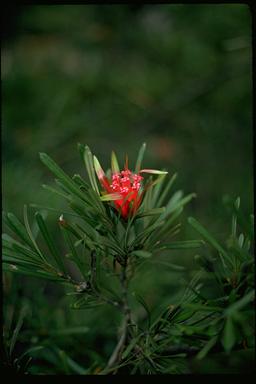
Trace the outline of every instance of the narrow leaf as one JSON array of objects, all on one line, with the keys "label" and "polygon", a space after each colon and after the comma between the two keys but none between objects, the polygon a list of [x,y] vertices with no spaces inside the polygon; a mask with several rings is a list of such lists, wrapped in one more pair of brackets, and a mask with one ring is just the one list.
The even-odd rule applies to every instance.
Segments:
[{"label": "narrow leaf", "polygon": [[28,307],[27,306],[23,306],[20,312],[18,320],[12,336],[10,344],[10,355],[12,354],[13,350],[19,334],[21,328],[23,324],[24,318],[26,316],[28,309]]},{"label": "narrow leaf", "polygon": [[163,265],[175,271],[184,271],[185,269],[185,267],[171,263],[165,261],[159,260],[155,261],[154,259],[154,261],[150,261],[152,264]]},{"label": "narrow leaf", "polygon": [[227,308],[225,312],[228,316],[232,315],[235,312],[239,310],[248,304],[253,300],[255,295],[255,291],[253,290],[252,290],[249,292],[239,300],[234,303]]},{"label": "narrow leaf", "polygon": [[177,173],[175,173],[171,178],[166,186],[164,190],[160,196],[159,200],[157,201],[157,205],[160,206],[161,206],[168,194],[173,184],[177,177]]},{"label": "narrow leaf", "polygon": [[139,250],[135,250],[137,251],[134,251],[130,254],[132,255],[144,258],[150,258],[152,255],[152,253],[147,251]]},{"label": "narrow leaf", "polygon": [[166,211],[168,214],[168,215],[173,212],[187,204],[194,198],[196,197],[196,195],[195,193],[191,193],[178,201],[174,204],[174,203],[171,205],[168,204],[167,208],[166,206]]},{"label": "narrow leaf", "polygon": [[98,195],[100,194],[99,191],[97,182],[94,169],[94,163],[93,156],[88,146],[85,146],[84,156],[84,160],[88,174],[92,187]]},{"label": "narrow leaf", "polygon": [[116,155],[114,151],[112,151],[111,156],[111,169],[113,174],[115,173],[119,173],[120,171],[119,166]]},{"label": "narrow leaf", "polygon": [[79,270],[85,279],[87,278],[86,273],[86,272],[84,269],[84,267],[80,260],[79,256],[71,239],[70,235],[68,231],[65,227],[62,226],[61,229],[65,240],[72,254],[73,258],[73,260],[76,264],[79,269]]},{"label": "narrow leaf", "polygon": [[100,196],[100,200],[103,201],[109,201],[118,200],[122,199],[122,195],[118,193],[110,193],[112,194],[107,194]]},{"label": "narrow leaf", "polygon": [[204,358],[213,347],[216,343],[218,341],[218,337],[216,336],[215,336],[209,340],[204,346],[198,354],[197,353],[196,359],[200,360]]},{"label": "narrow leaf", "polygon": [[205,244],[202,240],[189,240],[185,241],[178,241],[170,243],[164,244],[159,248],[163,250],[166,249],[183,249],[198,248],[203,247],[201,246]]},{"label": "narrow leaf", "polygon": [[[228,256],[226,252],[223,248],[210,234],[197,220],[192,217],[190,217],[189,216],[188,221],[192,226],[195,229],[204,237],[206,241],[207,241],[227,260],[228,258]],[[226,266],[224,260],[222,259],[224,266]]]},{"label": "narrow leaf", "polygon": [[142,296],[138,294],[134,293],[135,296],[138,302],[142,305],[145,310],[147,314],[148,324],[148,328],[150,328],[151,324],[151,312],[147,304]]},{"label": "narrow leaf", "polygon": [[80,190],[74,181],[56,164],[48,155],[44,153],[40,153],[40,158],[41,160],[51,171],[69,190],[71,192],[76,195],[83,200],[84,199],[84,195]]},{"label": "narrow leaf", "polygon": [[141,168],[141,164],[143,159],[146,147],[146,143],[143,143],[139,151],[137,159],[135,168],[135,172],[137,173],[139,172]]},{"label": "narrow leaf", "polygon": [[44,220],[42,216],[39,212],[36,212],[35,217],[40,230],[43,237],[53,257],[56,262],[58,267],[60,268],[63,273],[65,273],[65,269],[62,258],[61,257],[58,250],[45,224]]},{"label": "narrow leaf", "polygon": [[224,328],[222,340],[223,348],[224,346],[225,351],[229,353],[236,342],[236,338],[235,329],[232,318],[229,316],[228,318],[227,316],[226,322]]},{"label": "narrow leaf", "polygon": [[24,221],[27,232],[30,238],[33,245],[37,252],[40,256],[43,261],[47,263],[47,261],[41,252],[33,236],[29,223],[28,218],[27,207],[28,206],[24,205]]},{"label": "narrow leaf", "polygon": [[167,171],[163,171],[151,169],[144,169],[140,171],[139,172],[139,173],[143,173],[156,174],[162,175],[164,174],[168,174],[168,172]]},{"label": "narrow leaf", "polygon": [[137,219],[140,218],[144,217],[151,216],[159,215],[165,212],[166,208],[164,207],[160,208],[156,208],[149,210],[148,210],[144,212],[138,213],[135,218]]},{"label": "narrow leaf", "polygon": [[124,360],[129,356],[131,352],[134,348],[138,342],[141,336],[141,335],[138,336],[132,339],[130,343],[129,343],[127,347],[124,351],[122,355],[122,359]]},{"label": "narrow leaf", "polygon": [[43,183],[42,187],[47,190],[64,198],[68,200],[70,199],[70,196],[67,194],[54,188],[51,186],[44,184]]},{"label": "narrow leaf", "polygon": [[21,223],[16,217],[14,214],[10,213],[8,213],[5,218],[6,219],[6,223],[11,230],[25,243],[29,246],[32,247],[30,246],[34,247],[34,245],[27,233],[24,226]]},{"label": "narrow leaf", "polygon": [[31,270],[26,267],[20,266],[15,265],[17,264],[9,264],[3,263],[3,270],[12,272],[22,274],[39,278],[48,279],[54,281],[62,281],[63,283],[63,279],[62,276],[58,276],[57,274],[53,274],[37,269]]}]

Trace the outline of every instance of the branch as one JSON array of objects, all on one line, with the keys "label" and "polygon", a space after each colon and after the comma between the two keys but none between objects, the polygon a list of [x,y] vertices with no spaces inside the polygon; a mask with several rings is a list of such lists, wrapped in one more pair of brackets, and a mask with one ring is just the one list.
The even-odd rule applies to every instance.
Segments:
[{"label": "branch", "polygon": [[119,362],[121,357],[121,353],[125,344],[127,337],[127,324],[125,319],[124,318],[123,328],[120,339],[119,340],[107,364],[107,367],[108,369],[113,367],[117,361],[118,362]]},{"label": "branch", "polygon": [[120,276],[120,282],[122,289],[122,309],[124,317],[123,322],[121,335],[119,340],[115,348],[110,357],[106,367],[103,371],[108,370],[108,369],[113,367],[115,364],[120,362],[122,353],[128,338],[128,329],[132,322],[131,319],[131,311],[128,302],[127,293],[128,289],[127,270],[127,258],[126,258],[124,263],[122,266],[122,270]]},{"label": "branch", "polygon": [[96,253],[97,252],[93,251],[91,253],[91,275],[90,282],[92,287],[96,287]]}]

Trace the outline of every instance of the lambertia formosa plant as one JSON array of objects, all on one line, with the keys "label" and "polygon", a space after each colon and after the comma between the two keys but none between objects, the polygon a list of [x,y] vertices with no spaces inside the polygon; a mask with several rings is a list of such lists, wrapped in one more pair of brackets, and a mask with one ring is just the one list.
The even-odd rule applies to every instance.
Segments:
[{"label": "lambertia formosa plant", "polygon": [[[122,170],[119,165],[115,153],[111,153],[111,169],[104,172],[98,159],[93,155],[88,146],[78,145],[79,151],[87,171],[89,182],[76,173],[71,179],[45,152],[40,154],[41,160],[55,176],[57,188],[44,184],[44,188],[66,200],[72,211],[60,212],[58,224],[64,240],[66,249],[64,253],[59,249],[46,224],[43,214],[38,210],[35,214],[36,231],[30,224],[27,206],[24,206],[24,225],[11,213],[4,213],[4,222],[15,236],[4,233],[3,238],[3,270],[29,275],[63,283],[72,290],[68,294],[75,297],[71,308],[78,309],[95,307],[105,304],[111,305],[122,313],[122,320],[120,336],[116,345],[105,366],[100,368],[99,374],[107,374],[116,373],[125,366],[129,366],[129,373],[179,373],[181,369],[178,362],[171,366],[163,360],[160,365],[157,361],[159,353],[164,355],[167,344],[174,345],[174,352],[168,352],[172,357],[184,352],[204,356],[220,340],[216,335],[224,334],[224,346],[227,351],[231,350],[236,341],[229,339],[231,317],[215,316],[214,309],[218,305],[214,302],[208,309],[207,317],[203,308],[207,300],[200,294],[197,276],[189,286],[190,294],[186,294],[178,306],[164,311],[149,327],[145,337],[136,323],[129,302],[129,283],[138,271],[138,267],[156,254],[164,250],[173,249],[200,248],[209,242],[220,253],[220,265],[215,272],[217,281],[223,278],[226,283],[235,284],[232,279],[239,279],[238,275],[228,272],[228,266],[238,268],[237,261],[230,262],[227,254],[195,220],[191,218],[190,223],[202,236],[203,240],[193,240],[177,241],[173,240],[181,228],[178,220],[185,206],[196,194],[183,195],[182,190],[169,195],[177,174],[169,178],[167,171],[141,168],[146,147],[145,142],[140,148],[134,169],[131,171],[127,155]],[[216,324],[206,336],[200,331],[196,345],[192,345],[183,334],[190,326],[189,321],[202,324],[203,329],[205,319],[210,316]],[[248,240],[240,237],[231,244],[242,257],[248,246]],[[118,289],[114,289],[106,283],[105,275],[110,276],[117,281]],[[252,290],[245,290],[245,305],[252,299]],[[232,293],[233,300],[225,302],[227,305],[241,298]],[[173,321],[185,323],[183,327],[173,327]],[[146,303],[139,299],[148,313]],[[209,259],[204,259],[204,264],[210,263]],[[240,249],[241,242],[247,244]],[[35,232],[41,233],[40,240]],[[30,205],[35,208],[41,207],[34,204]],[[70,264],[76,267],[76,274]]]},{"label": "lambertia formosa plant", "polygon": [[[59,219],[59,225],[68,249],[68,258],[76,264],[81,276],[81,281],[76,281],[70,273],[67,261],[63,259],[52,237],[40,212],[35,212],[35,220],[50,253],[43,252],[36,240],[29,223],[27,206],[24,207],[24,226],[12,213],[4,214],[5,224],[15,233],[16,238],[3,234],[4,269],[10,271],[44,278],[69,284],[73,287],[76,298],[73,308],[82,308],[107,303],[114,305],[122,310],[124,319],[122,336],[108,363],[108,369],[120,360],[122,351],[135,330],[127,296],[128,282],[136,272],[136,267],[144,260],[160,250],[171,248],[195,247],[199,245],[199,241],[169,242],[171,238],[178,233],[180,225],[177,220],[185,205],[193,198],[194,193],[184,197],[181,191],[176,192],[169,199],[169,192],[176,178],[176,173],[165,183],[167,172],[153,169],[141,169],[146,144],[144,143],[139,151],[134,171],[130,171],[127,156],[125,160],[124,169],[120,169],[115,153],[111,154],[111,169],[105,173],[96,157],[92,155],[89,147],[79,144],[79,151],[88,173],[89,183],[76,173],[71,179],[45,152],[40,154],[41,160],[56,177],[57,189],[44,185],[51,192],[56,193],[67,200],[75,218],[72,220],[62,213]],[[120,295],[116,295],[100,283],[100,270],[104,264],[118,276],[120,281]]]}]

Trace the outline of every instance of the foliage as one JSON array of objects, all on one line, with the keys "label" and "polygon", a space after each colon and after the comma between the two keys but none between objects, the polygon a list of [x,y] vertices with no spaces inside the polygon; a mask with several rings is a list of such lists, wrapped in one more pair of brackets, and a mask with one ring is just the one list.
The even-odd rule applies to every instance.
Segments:
[{"label": "foliage", "polygon": [[[224,353],[224,358],[232,352],[247,354],[247,363],[253,357],[253,316],[252,301],[254,297],[252,248],[253,242],[253,216],[249,221],[240,214],[240,198],[233,204],[231,200],[226,201],[233,214],[232,219],[231,234],[223,245],[216,239],[195,219],[191,217],[187,220],[201,236],[203,240],[172,241],[181,228],[177,221],[185,205],[193,198],[194,193],[184,197],[181,190],[170,195],[176,174],[166,181],[167,172],[150,170],[151,175],[144,186],[145,193],[138,209],[127,217],[114,205],[115,196],[100,190],[96,176],[99,170],[98,160],[93,162],[93,156],[89,148],[79,144],[79,151],[87,169],[89,182],[77,174],[70,178],[47,154],[40,153],[40,158],[55,176],[57,187],[43,186],[50,191],[66,199],[71,210],[61,214],[58,223],[65,245],[65,249],[60,248],[48,229],[44,216],[38,210],[34,215],[34,226],[30,225],[27,206],[24,207],[24,225],[12,213],[4,213],[5,224],[14,235],[3,234],[3,267],[5,271],[46,279],[65,285],[69,296],[74,298],[71,304],[72,309],[88,309],[108,304],[122,314],[121,336],[107,363],[101,358],[98,366],[93,362],[89,368],[85,368],[49,339],[45,339],[42,344],[31,347],[20,356],[12,360],[13,350],[27,310],[27,305],[21,307],[16,326],[6,337],[6,364],[20,371],[33,373],[33,368],[27,371],[31,359],[23,359],[31,355],[45,359],[57,369],[59,365],[65,373],[88,374],[110,374],[114,373],[145,374],[163,374],[188,373],[201,370],[201,362],[217,353]],[[196,258],[202,269],[195,274],[183,293],[173,304],[159,310],[159,306],[151,310],[141,294],[135,291],[135,298],[146,314],[143,320],[136,320],[129,303],[129,284],[148,260],[165,250],[182,249],[201,248]],[[80,327],[66,327],[52,331],[60,336],[88,333],[88,328]],[[144,143],[139,152],[135,168],[139,172],[145,148]],[[112,171],[119,169],[116,157],[112,155]],[[208,283],[210,290],[203,289]]]}]

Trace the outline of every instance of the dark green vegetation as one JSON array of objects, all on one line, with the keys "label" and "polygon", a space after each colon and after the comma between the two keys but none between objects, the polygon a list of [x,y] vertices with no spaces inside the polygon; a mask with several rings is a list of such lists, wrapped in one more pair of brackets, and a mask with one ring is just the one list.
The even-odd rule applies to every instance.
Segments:
[{"label": "dark green vegetation", "polygon": [[[35,234],[39,228],[46,239],[49,234],[54,239],[50,252],[58,266],[58,252],[63,256],[68,250],[60,234],[58,218],[66,208],[64,200],[41,188],[42,183],[52,184],[52,176],[39,160],[38,152],[46,152],[70,175],[79,174],[88,181],[85,168],[76,150],[77,142],[89,144],[106,169],[112,148],[117,152],[120,164],[126,152],[134,165],[140,144],[146,140],[148,147],[144,162],[146,168],[168,169],[170,177],[178,171],[174,192],[181,189],[186,193],[195,192],[197,196],[185,208],[180,218],[182,222],[181,231],[174,241],[203,238],[205,245],[199,249],[185,248],[156,255],[144,262],[131,283],[129,300],[139,325],[133,340],[123,352],[123,362],[128,362],[118,371],[126,373],[249,372],[252,368],[252,305],[253,287],[252,250],[253,236],[250,215],[253,209],[251,101],[251,23],[249,9],[241,5],[204,5],[196,6],[152,5],[140,6],[28,6],[18,11],[10,29],[6,31],[3,53],[3,207],[6,212],[13,212],[23,222],[23,205],[33,203],[58,210],[41,209],[34,222],[31,207],[28,213],[31,229]],[[4,272],[4,332],[6,344],[6,358],[10,367],[34,374],[92,374],[104,368],[117,342],[116,332],[121,322],[120,312],[110,305],[78,310],[68,308],[74,301],[71,289],[53,282]],[[234,202],[237,196],[241,196],[241,208]],[[49,233],[44,231],[44,219]]]}]

